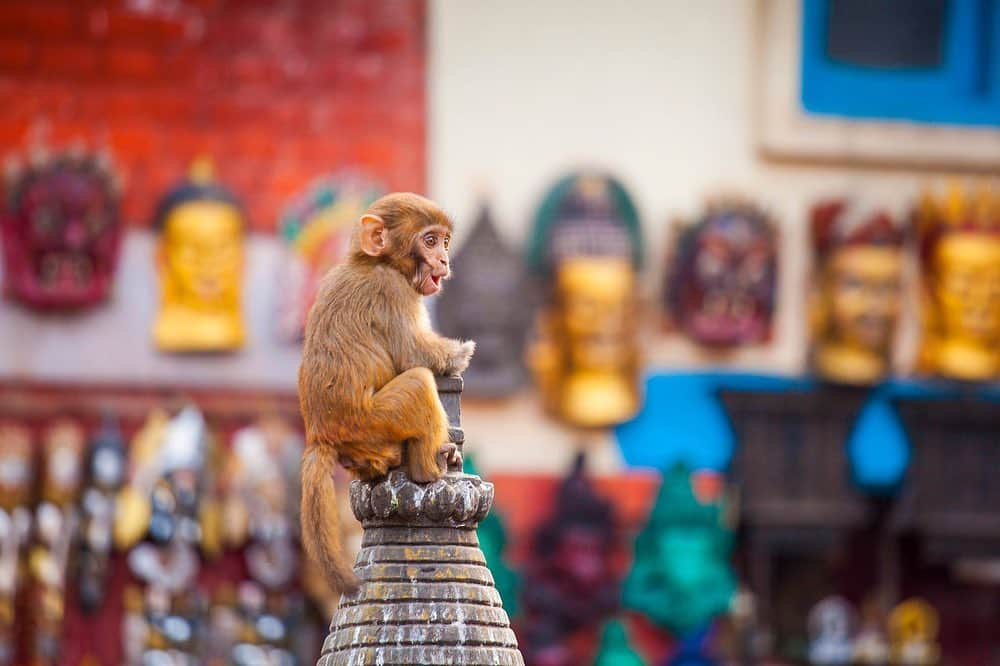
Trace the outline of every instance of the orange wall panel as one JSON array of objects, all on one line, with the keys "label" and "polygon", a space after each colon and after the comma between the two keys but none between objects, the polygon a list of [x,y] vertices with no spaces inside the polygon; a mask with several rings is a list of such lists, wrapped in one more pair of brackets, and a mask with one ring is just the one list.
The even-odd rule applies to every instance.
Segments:
[{"label": "orange wall panel", "polygon": [[147,226],[158,196],[185,174],[191,160],[203,154],[214,158],[218,178],[245,200],[255,230],[273,230],[283,203],[316,176],[342,167],[361,168],[393,189],[423,190],[425,183],[425,3],[421,0],[287,0],[279,3],[231,0],[110,1],[46,0],[8,0],[0,4],[0,120],[0,154],[22,153],[38,138],[55,150],[77,141],[110,148],[125,175],[124,217],[131,225]]}]

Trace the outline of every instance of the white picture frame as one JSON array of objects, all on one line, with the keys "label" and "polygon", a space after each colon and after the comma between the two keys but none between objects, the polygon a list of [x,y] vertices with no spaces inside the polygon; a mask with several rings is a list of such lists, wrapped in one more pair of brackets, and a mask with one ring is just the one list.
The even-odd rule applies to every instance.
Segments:
[{"label": "white picture frame", "polygon": [[758,151],[767,159],[778,161],[812,162],[851,166],[891,166],[922,169],[995,172],[1000,168],[1000,128],[973,127],[900,121],[861,120],[808,114],[801,104],[802,0],[758,0],[755,33],[754,130]]}]

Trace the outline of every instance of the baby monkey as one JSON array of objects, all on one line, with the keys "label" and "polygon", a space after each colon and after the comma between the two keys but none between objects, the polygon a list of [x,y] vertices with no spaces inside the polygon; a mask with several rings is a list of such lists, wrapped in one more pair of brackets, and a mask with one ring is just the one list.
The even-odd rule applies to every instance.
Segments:
[{"label": "baby monkey", "polygon": [[437,293],[450,274],[449,256],[452,222],[434,202],[413,193],[394,193],[376,200],[359,220],[347,259],[332,269],[322,280],[307,320],[298,384],[300,405],[305,425],[306,443],[302,471],[302,536],[305,549],[321,567],[331,587],[338,592],[354,592],[359,583],[341,548],[332,473],[338,462],[361,479],[377,478],[405,461],[411,480],[428,483],[440,477],[457,454],[454,445],[448,443],[448,420],[437,394],[434,376],[464,372],[475,349],[475,342],[450,339],[434,334],[422,297]]}]

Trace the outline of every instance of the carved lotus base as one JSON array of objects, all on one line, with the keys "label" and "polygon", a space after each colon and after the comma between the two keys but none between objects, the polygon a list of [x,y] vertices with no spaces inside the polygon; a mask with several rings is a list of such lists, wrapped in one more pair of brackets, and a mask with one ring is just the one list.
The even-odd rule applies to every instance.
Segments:
[{"label": "carved lotus base", "polygon": [[467,527],[474,528],[488,514],[493,502],[493,485],[483,481],[480,477],[458,473],[449,475],[429,484],[418,484],[408,479],[402,471],[394,470],[384,479],[374,482],[353,481],[350,490],[350,498],[353,512],[365,528],[390,525]]},{"label": "carved lotus base", "polygon": [[351,507],[366,528],[355,568],[362,582],[356,594],[344,596],[334,617],[317,666],[343,666],[361,664],[495,664],[501,666],[523,666],[523,660],[479,544],[475,528],[492,506],[493,487],[476,476],[452,473],[431,484],[415,484],[397,470],[381,481],[351,483]]}]

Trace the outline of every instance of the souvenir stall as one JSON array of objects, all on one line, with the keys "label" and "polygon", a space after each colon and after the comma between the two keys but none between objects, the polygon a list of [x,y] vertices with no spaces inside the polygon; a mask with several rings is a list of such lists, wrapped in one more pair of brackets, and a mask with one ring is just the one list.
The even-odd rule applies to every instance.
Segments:
[{"label": "souvenir stall", "polygon": [[[638,0],[633,8],[424,0],[241,2],[14,2],[0,3],[0,155],[5,159],[0,246],[0,665],[455,663],[628,666],[948,665],[1000,664],[1000,183],[1000,96],[992,79],[1000,28],[996,2],[924,2],[886,15],[884,4],[825,0],[679,3]],[[372,454],[347,438],[316,444],[317,421],[357,430],[341,403],[299,400],[299,367],[364,375],[351,360],[396,357],[372,341],[429,328],[463,351],[442,353],[441,373],[476,349],[459,378],[393,361],[393,374],[419,373],[434,437],[410,435]],[[331,308],[329,271],[354,267],[403,272],[418,314],[394,319],[383,288],[365,307],[364,326],[309,356],[319,309],[329,329],[350,318]],[[360,580],[342,596],[300,513],[351,563]],[[379,200],[396,191],[408,202],[418,230],[405,243]],[[352,381],[304,382],[307,397],[334,395]],[[440,438],[437,479],[423,444]],[[388,385],[364,380],[366,401]],[[408,402],[380,422],[405,421]],[[432,253],[441,269],[420,276]]]},{"label": "souvenir stall", "polygon": [[168,656],[178,664],[194,655],[209,655],[223,663],[263,663],[252,655],[279,650],[299,658],[314,653],[323,623],[315,611],[324,600],[299,565],[297,538],[298,459],[302,446],[295,396],[232,390],[24,384],[7,382],[1,386],[5,481],[5,514],[22,537],[11,544],[4,566],[18,586],[6,591],[12,620],[5,631],[6,664],[32,659],[42,663],[136,663]]}]

